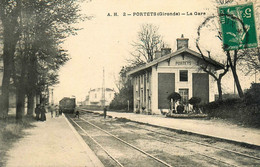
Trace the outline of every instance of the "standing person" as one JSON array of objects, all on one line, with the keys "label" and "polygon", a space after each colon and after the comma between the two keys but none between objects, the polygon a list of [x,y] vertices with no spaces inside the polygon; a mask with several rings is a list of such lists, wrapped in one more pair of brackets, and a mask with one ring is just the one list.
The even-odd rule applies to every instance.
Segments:
[{"label": "standing person", "polygon": [[78,117],[79,119],[79,111],[77,109],[75,117]]},{"label": "standing person", "polygon": [[59,109],[58,105],[55,105],[55,112],[57,118],[59,115]]},{"label": "standing person", "polygon": [[107,112],[107,108],[105,106],[104,108],[104,119],[106,119]]},{"label": "standing person", "polygon": [[51,107],[50,105],[49,109],[51,113],[51,117],[53,118],[54,105],[55,104],[51,104]]},{"label": "standing person", "polygon": [[62,111],[59,105],[59,115],[62,115]]},{"label": "standing person", "polygon": [[40,112],[41,114],[40,104],[37,104],[35,109],[36,119],[38,122],[40,119]]},{"label": "standing person", "polygon": [[40,113],[41,111],[41,121],[46,121],[46,113],[45,115],[46,111],[44,105],[45,104],[41,104]]}]

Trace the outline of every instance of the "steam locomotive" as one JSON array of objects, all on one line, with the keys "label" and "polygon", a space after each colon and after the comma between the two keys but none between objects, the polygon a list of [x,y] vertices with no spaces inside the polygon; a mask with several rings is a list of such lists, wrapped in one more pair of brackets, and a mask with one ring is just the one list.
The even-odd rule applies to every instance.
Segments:
[{"label": "steam locomotive", "polygon": [[76,107],[76,99],[75,97],[71,98],[69,97],[66,97],[62,98],[59,102],[59,108],[60,112],[65,113],[74,113],[74,111]]}]

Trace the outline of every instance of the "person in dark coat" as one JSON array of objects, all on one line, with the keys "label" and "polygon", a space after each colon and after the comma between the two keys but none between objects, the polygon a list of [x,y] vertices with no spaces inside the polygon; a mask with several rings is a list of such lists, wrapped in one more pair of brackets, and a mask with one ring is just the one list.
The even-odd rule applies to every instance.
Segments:
[{"label": "person in dark coat", "polygon": [[40,119],[40,112],[41,114],[40,104],[37,104],[35,109],[36,119],[38,122]]},{"label": "person in dark coat", "polygon": [[59,105],[59,115],[62,115],[62,111]]},{"label": "person in dark coat", "polygon": [[106,119],[107,112],[107,108],[105,106],[104,108],[104,119]]},{"label": "person in dark coat", "polygon": [[41,115],[41,121],[46,121],[46,113],[45,115],[46,111],[44,105],[45,104],[42,104],[40,109]]},{"label": "person in dark coat", "polygon": [[77,109],[76,112],[75,117],[78,117],[79,119],[79,111]]}]

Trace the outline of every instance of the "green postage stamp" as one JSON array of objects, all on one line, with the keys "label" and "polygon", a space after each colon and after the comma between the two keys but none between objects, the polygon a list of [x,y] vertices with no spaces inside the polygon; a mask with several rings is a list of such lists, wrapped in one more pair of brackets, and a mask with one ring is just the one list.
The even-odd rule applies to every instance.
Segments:
[{"label": "green postage stamp", "polygon": [[257,47],[258,46],[257,39],[255,23],[254,12],[253,3],[246,3],[248,4],[229,6],[223,6],[219,7],[219,14],[221,27],[222,31],[223,43],[224,50],[235,50],[249,48]]}]

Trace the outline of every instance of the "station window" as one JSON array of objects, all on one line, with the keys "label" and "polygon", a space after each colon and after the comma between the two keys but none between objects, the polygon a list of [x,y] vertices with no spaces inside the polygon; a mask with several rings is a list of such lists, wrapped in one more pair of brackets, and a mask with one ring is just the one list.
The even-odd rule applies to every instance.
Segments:
[{"label": "station window", "polygon": [[188,81],[188,70],[180,70],[180,81]]},{"label": "station window", "polygon": [[183,103],[187,103],[189,99],[189,89],[179,89],[179,93],[181,96],[181,100]]}]

